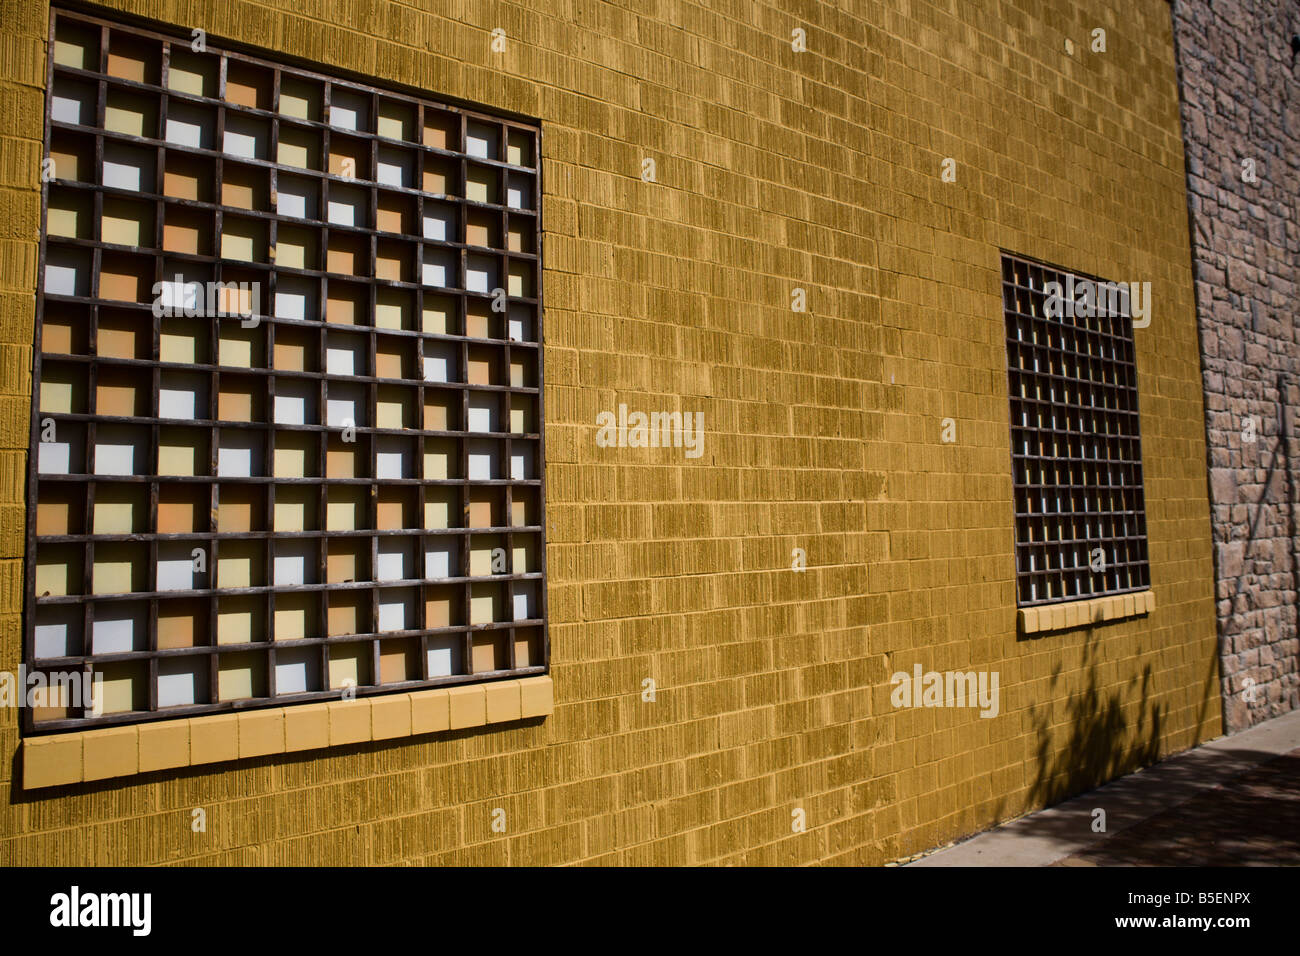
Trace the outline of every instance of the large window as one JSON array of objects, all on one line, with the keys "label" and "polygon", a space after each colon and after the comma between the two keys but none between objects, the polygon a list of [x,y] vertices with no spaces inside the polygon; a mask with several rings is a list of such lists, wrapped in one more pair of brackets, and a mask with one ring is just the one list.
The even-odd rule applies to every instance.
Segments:
[{"label": "large window", "polygon": [[1004,254],[1002,276],[1007,342],[1012,462],[1014,477],[1017,587],[1020,607],[1137,591],[1150,586],[1133,331],[1128,288]]},{"label": "large window", "polygon": [[92,697],[51,696],[24,717],[28,733],[540,673],[546,666],[538,128],[529,124],[227,50],[192,36],[170,36],[56,9],[52,24],[30,466],[24,659],[30,672],[81,675],[96,688]]}]

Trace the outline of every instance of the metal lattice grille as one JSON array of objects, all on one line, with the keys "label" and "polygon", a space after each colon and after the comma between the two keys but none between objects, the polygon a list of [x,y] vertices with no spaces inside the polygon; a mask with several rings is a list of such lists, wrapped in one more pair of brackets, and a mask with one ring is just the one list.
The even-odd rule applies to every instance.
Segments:
[{"label": "metal lattice grille", "polygon": [[[1018,600],[1022,607],[1146,589],[1150,585],[1133,332],[1127,289],[1109,286],[1119,294],[1105,295],[1109,283],[1004,254],[1002,271],[1007,343],[1012,459],[1014,479]],[[1071,292],[1086,283],[1103,292],[1076,310]],[[1048,306],[1056,282],[1063,295]]]},{"label": "metal lattice grille", "polygon": [[226,49],[57,9],[51,23],[41,276],[38,292],[27,554],[25,660],[31,673],[93,685],[94,695],[52,693],[25,711],[28,733],[531,675],[546,669],[539,126]]}]

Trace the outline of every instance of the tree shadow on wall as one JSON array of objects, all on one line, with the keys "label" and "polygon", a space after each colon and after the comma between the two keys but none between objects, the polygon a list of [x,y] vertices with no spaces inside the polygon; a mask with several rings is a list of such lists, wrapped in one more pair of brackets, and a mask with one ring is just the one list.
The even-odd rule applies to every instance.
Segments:
[{"label": "tree shadow on wall", "polygon": [[[1121,701],[1120,689],[1102,690],[1099,675],[1100,639],[1090,634],[1084,645],[1085,689],[1071,696],[1067,705],[1068,737],[1063,745],[1052,745],[1060,739],[1060,731],[1053,733],[1052,707],[1029,707],[1037,738],[1036,775],[1028,794],[1032,806],[1048,807],[1114,779],[1155,763],[1160,757],[1161,734],[1168,706],[1151,702],[1152,667],[1148,662],[1128,683],[1140,683],[1135,725],[1130,732],[1132,706],[1127,711]],[[1053,669],[1048,697],[1052,698],[1062,679],[1062,664]]]}]

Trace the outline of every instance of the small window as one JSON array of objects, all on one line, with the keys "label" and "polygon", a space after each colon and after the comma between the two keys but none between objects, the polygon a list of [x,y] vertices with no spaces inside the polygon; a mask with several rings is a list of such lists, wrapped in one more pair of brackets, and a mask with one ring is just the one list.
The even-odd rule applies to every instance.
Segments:
[{"label": "small window", "polygon": [[1128,284],[1105,281],[1004,254],[1001,263],[1007,342],[1011,443],[1014,485],[1018,603],[1022,607],[1079,600],[1146,589],[1150,585],[1133,327]]}]

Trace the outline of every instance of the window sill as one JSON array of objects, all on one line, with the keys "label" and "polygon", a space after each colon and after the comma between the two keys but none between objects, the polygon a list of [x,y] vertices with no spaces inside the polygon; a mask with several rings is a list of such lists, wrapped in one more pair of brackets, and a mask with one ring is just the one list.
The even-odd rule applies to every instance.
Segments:
[{"label": "window sill", "polygon": [[21,744],[23,789],[29,790],[236,760],[484,726],[553,714],[553,682],[548,675],[480,684],[213,715],[26,738]]},{"label": "window sill", "polygon": [[1150,590],[1105,596],[1092,599],[1019,609],[1018,616],[1019,628],[1022,634],[1031,634],[1065,630],[1135,617],[1149,613],[1155,608],[1154,593]]}]

